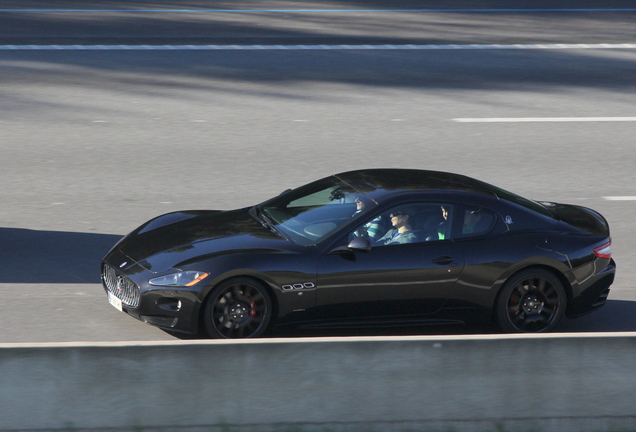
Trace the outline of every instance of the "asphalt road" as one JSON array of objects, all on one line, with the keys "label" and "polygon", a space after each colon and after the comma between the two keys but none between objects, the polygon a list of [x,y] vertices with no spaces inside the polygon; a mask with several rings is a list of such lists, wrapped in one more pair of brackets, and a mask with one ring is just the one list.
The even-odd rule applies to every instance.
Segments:
[{"label": "asphalt road", "polygon": [[[635,130],[636,49],[542,48],[535,44],[636,44],[636,11],[491,11],[510,6],[510,1],[391,2],[392,11],[367,11],[385,8],[385,2],[342,1],[328,2],[135,2],[136,11],[125,1],[82,2],[83,11],[43,12],[28,10],[50,8],[50,1],[3,1],[0,5],[0,45],[109,44],[110,49],[0,49],[0,181],[2,185],[0,222],[0,342],[108,341],[173,339],[170,335],[120,313],[109,305],[99,283],[99,260],[118,238],[152,216],[179,209],[230,209],[257,203],[288,188],[336,172],[367,167],[396,167],[444,170],[466,174],[532,198],[581,204],[600,210],[611,223],[618,274],[607,305],[593,314],[559,324],[559,331],[636,331],[635,234],[633,219],[636,212]],[[121,46],[141,44],[282,45],[276,49],[174,50],[124,50]],[[372,49],[382,44],[534,44],[534,49]],[[488,328],[457,327],[386,330],[382,334],[493,332]],[[367,49],[281,49],[305,44],[369,44]],[[630,8],[633,1],[586,1],[584,8]],[[572,2],[519,2],[514,8],[569,8]],[[77,7],[70,2],[54,2],[60,10]]]}]

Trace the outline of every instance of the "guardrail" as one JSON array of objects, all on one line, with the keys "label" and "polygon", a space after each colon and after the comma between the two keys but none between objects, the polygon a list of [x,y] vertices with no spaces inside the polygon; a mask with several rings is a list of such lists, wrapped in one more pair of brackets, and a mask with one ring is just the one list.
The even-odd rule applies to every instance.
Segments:
[{"label": "guardrail", "polygon": [[589,334],[501,335],[450,337],[270,339],[242,341],[183,341],[148,343],[77,343],[0,345],[0,430],[50,430],[221,431],[447,431],[636,431],[636,333]]}]

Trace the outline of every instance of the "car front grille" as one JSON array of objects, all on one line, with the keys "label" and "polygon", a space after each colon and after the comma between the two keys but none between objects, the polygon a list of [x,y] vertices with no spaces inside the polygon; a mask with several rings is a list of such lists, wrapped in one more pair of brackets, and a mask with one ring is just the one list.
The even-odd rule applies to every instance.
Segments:
[{"label": "car front grille", "polygon": [[140,289],[134,282],[105,263],[102,270],[102,277],[107,290],[112,294],[121,300],[123,304],[129,307],[134,308],[138,307],[140,299]]}]

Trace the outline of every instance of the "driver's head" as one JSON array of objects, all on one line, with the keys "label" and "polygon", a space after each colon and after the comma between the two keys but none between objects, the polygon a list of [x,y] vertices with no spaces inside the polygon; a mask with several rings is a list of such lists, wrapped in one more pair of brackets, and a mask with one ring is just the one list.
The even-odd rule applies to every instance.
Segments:
[{"label": "driver's head", "polygon": [[408,226],[409,224],[409,215],[403,210],[396,210],[398,211],[393,211],[390,215],[391,222],[393,226],[398,228],[402,226]]}]

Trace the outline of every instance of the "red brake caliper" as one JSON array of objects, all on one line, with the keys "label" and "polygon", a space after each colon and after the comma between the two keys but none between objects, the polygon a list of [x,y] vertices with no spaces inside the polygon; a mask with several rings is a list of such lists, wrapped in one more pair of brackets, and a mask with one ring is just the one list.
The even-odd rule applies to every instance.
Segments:
[{"label": "red brake caliper", "polygon": [[250,305],[250,310],[249,314],[252,318],[253,317],[257,315],[256,306],[255,302],[251,302]]}]

